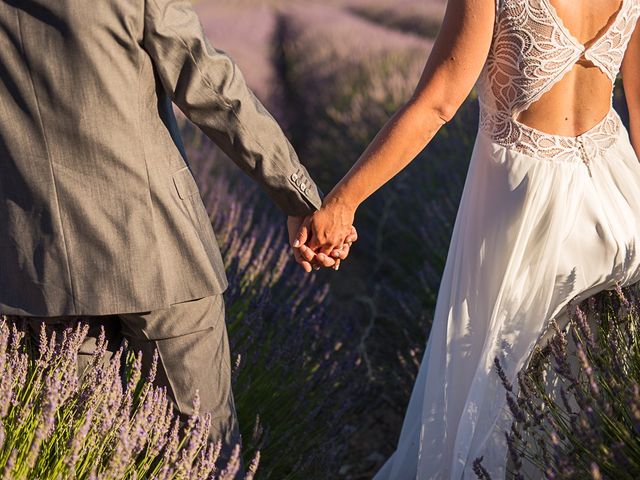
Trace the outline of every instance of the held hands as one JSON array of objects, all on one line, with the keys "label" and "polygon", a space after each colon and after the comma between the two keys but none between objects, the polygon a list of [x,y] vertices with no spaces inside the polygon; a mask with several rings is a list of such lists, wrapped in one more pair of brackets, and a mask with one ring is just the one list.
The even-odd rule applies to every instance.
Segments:
[{"label": "held hands", "polygon": [[341,261],[348,256],[352,243],[358,239],[357,230],[353,226],[354,210],[337,201],[329,201],[318,211],[307,217],[288,217],[289,240],[293,250],[294,259],[308,272],[321,267],[332,268],[337,271]]}]

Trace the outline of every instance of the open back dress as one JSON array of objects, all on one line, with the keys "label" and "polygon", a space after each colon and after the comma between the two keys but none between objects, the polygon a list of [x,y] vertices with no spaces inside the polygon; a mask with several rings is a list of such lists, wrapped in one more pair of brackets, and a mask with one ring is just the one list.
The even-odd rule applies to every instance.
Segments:
[{"label": "open back dress", "polygon": [[480,125],[472,154],[437,299],[433,323],[396,449],[374,480],[442,479],[453,480],[476,478],[472,466],[475,458],[483,456],[482,464],[494,480],[504,478],[508,452],[504,433],[513,421],[506,403],[505,390],[492,364],[498,356],[507,376],[517,389],[516,375],[549,325],[550,319],[559,317],[571,299],[578,301],[603,290],[640,281],[640,165],[627,131],[613,107],[596,125],[576,137],[544,133],[517,121],[518,115],[537,101],[581,61],[589,61],[614,82],[640,12],[640,0],[624,0],[607,28],[585,48],[563,24],[550,0],[497,0],[492,46],[477,84],[480,106]]}]

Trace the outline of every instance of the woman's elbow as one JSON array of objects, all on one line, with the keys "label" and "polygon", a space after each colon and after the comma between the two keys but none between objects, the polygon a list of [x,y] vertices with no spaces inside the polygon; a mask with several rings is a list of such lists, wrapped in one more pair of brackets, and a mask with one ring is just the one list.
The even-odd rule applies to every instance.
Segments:
[{"label": "woman's elbow", "polygon": [[459,104],[455,104],[450,102],[444,102],[444,103],[437,105],[433,107],[435,113],[442,122],[444,124],[445,124],[452,120],[459,108]]},{"label": "woman's elbow", "polygon": [[422,118],[421,123],[426,124],[436,123],[437,128],[451,121],[457,112],[460,105],[449,100],[437,101],[439,102],[427,101],[413,98],[408,102],[407,107],[415,111],[418,116]]}]

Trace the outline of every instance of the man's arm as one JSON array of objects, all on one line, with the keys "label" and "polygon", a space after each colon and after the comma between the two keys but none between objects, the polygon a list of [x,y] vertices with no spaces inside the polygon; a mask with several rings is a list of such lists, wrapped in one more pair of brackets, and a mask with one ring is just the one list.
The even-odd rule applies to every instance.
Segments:
[{"label": "man's arm", "polygon": [[189,0],[146,0],[145,17],[144,48],[152,58],[161,82],[175,104],[245,172],[259,184],[276,204],[289,216],[301,216],[310,214],[321,206],[320,193],[305,168],[300,163],[294,150],[277,123],[246,85],[243,75],[230,57],[223,52],[212,47],[204,34],[201,24]]}]

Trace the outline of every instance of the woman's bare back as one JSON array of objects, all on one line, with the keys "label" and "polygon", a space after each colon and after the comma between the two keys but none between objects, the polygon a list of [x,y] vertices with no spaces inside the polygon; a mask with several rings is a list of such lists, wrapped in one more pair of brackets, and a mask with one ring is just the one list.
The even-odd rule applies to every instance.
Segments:
[{"label": "woman's bare back", "polygon": [[[588,130],[606,116],[611,106],[612,81],[604,72],[590,61],[582,57],[568,73],[537,101],[518,115],[517,120],[531,127],[544,132],[566,136],[576,136]],[[555,9],[554,15],[561,20],[565,28],[576,40],[587,48],[604,35],[616,20],[622,6],[621,0],[549,0],[549,5]]]}]

